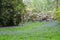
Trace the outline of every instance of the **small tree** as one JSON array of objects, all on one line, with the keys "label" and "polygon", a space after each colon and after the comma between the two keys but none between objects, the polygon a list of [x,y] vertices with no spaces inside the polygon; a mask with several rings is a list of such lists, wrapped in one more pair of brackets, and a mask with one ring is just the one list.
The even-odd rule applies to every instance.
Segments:
[{"label": "small tree", "polygon": [[55,13],[55,17],[60,23],[60,0],[56,0],[57,3],[56,8],[57,9]]},{"label": "small tree", "polygon": [[17,25],[21,22],[22,18],[21,20],[22,14],[23,16],[26,11],[25,10],[25,6],[23,2],[23,0],[0,0],[0,12],[1,10],[0,15],[0,25],[5,26],[10,26]]}]

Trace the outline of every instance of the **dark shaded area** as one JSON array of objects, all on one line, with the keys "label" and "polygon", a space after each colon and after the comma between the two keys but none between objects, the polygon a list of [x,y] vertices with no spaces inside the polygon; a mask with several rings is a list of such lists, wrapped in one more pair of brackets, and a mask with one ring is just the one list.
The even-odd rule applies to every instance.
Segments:
[{"label": "dark shaded area", "polygon": [[[23,0],[0,0],[0,26],[4,27],[9,26],[18,26],[19,22],[20,24],[22,20],[21,16],[22,18],[22,16],[25,12],[25,6],[23,2]],[[18,6],[18,7],[17,8],[17,6]]]}]

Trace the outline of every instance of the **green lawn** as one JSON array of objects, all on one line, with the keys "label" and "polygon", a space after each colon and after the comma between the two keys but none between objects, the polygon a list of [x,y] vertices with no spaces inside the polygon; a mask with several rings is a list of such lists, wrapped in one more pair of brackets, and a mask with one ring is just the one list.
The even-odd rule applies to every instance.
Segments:
[{"label": "green lawn", "polygon": [[13,27],[7,28],[9,27],[5,28],[0,28],[0,40],[60,40],[60,25],[57,24],[57,22],[28,22],[30,23],[26,23],[22,26],[15,27],[11,28]]}]

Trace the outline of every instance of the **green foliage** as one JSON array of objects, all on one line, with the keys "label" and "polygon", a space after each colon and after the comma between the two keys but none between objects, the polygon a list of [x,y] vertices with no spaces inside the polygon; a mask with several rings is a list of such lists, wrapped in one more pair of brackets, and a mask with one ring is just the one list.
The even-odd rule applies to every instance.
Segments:
[{"label": "green foliage", "polygon": [[60,9],[59,7],[55,13],[55,17],[60,23]]},{"label": "green foliage", "polygon": [[0,15],[0,25],[7,26],[17,25],[21,22],[21,18],[22,16],[26,11],[25,10],[25,6],[22,0],[0,0],[0,12],[1,10]]},{"label": "green foliage", "polygon": [[60,23],[60,0],[56,0],[57,5],[56,6],[55,17]]},{"label": "green foliage", "polygon": [[56,0],[29,0],[24,4],[26,4],[28,8],[33,8],[33,10],[31,11],[38,12],[42,11],[53,10],[56,6]]}]

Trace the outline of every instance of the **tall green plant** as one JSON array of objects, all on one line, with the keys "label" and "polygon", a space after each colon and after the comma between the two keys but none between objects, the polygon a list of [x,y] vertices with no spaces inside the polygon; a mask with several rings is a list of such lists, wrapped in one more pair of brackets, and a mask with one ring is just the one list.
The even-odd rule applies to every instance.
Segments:
[{"label": "tall green plant", "polygon": [[55,17],[60,23],[60,8],[58,8],[55,13]]},{"label": "tall green plant", "polygon": [[0,15],[0,25],[5,26],[9,26],[18,25],[21,21],[22,14],[23,16],[26,11],[25,10],[25,6],[22,0],[0,0],[0,12],[1,10]]},{"label": "tall green plant", "polygon": [[56,0],[56,5],[57,3],[56,8],[55,17],[60,23],[60,0]]}]

